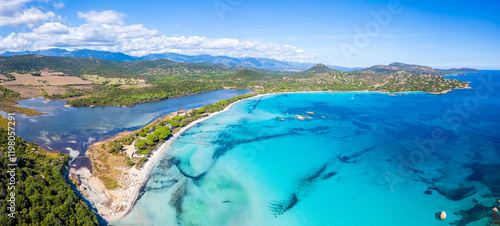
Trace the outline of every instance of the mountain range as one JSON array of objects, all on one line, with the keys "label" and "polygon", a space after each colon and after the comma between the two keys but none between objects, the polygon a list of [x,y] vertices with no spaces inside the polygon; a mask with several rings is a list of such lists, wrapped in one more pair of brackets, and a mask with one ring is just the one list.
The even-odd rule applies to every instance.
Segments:
[{"label": "mountain range", "polygon": [[[99,51],[86,49],[82,49],[73,51],[68,51],[64,49],[53,48],[44,50],[17,52],[13,52],[7,51],[0,55],[1,56],[7,56],[33,54],[48,56],[73,57],[77,57],[82,58],[91,57],[115,61],[130,61],[149,60],[166,59],[178,62],[201,63],[207,63],[222,64],[230,66],[236,66],[236,65],[275,71],[282,72],[297,72],[306,70],[317,64],[315,63],[305,63],[286,61],[281,61],[273,59],[263,58],[254,58],[250,57],[238,58],[223,56],[200,55],[192,56],[173,53],[151,54],[139,57],[132,56],[122,53],[117,52]],[[328,65],[329,68],[344,71],[350,71],[362,69],[363,68],[351,68],[332,65]]]},{"label": "mountain range", "polygon": [[302,72],[301,74],[317,74],[317,70],[324,73],[330,72],[337,70],[348,72],[351,71],[357,71],[369,73],[400,73],[405,72],[419,74],[439,75],[450,74],[456,74],[476,72],[480,72],[479,70],[468,68],[436,69],[430,67],[396,62],[386,65],[377,65],[366,68],[357,67],[353,68],[339,66],[310,63],[305,63],[286,61],[281,61],[273,59],[263,58],[254,58],[248,57],[242,58],[238,58],[223,56],[199,55],[193,56],[173,53],[153,54],[137,57],[118,52],[99,51],[95,50],[83,49],[73,51],[69,51],[64,49],[53,48],[44,50],[17,52],[13,52],[7,51],[0,55],[1,56],[7,56],[26,55],[31,54],[47,56],[67,57],[88,58],[96,58],[114,61],[130,62],[139,61],[147,61],[163,59],[184,63],[203,63],[222,64],[228,66],[238,66],[264,70],[269,70],[279,72],[289,73]]}]

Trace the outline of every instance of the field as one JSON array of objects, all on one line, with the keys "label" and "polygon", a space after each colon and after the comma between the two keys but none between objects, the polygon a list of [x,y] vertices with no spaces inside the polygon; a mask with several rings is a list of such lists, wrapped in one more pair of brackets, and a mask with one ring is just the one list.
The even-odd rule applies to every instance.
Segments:
[{"label": "field", "polygon": [[[4,93],[0,92],[0,110],[7,112],[13,112],[24,113],[30,115],[36,115],[40,113],[30,109],[18,108],[16,100],[43,96],[50,99],[62,96],[69,93],[79,92],[88,93],[96,91],[95,82],[84,80],[78,77],[70,76],[63,76],[63,73],[51,71],[45,69],[38,72],[24,73],[12,72],[7,76],[0,73],[0,85],[3,87],[16,93],[14,96],[5,96]],[[11,74],[16,79],[11,81],[6,81]],[[81,95],[74,96],[73,98],[84,98],[89,96]]]},{"label": "field", "polygon": [[46,69],[41,71],[40,72],[41,76],[34,76],[30,74],[10,73],[17,79],[13,81],[1,82],[0,85],[4,86],[15,85],[23,85],[44,86],[54,86],[77,85],[86,85],[95,84],[95,82],[82,80],[81,78],[70,76],[63,76],[62,73],[50,72]]},{"label": "field", "polygon": [[13,91],[21,94],[22,98],[29,98],[38,97],[43,95],[43,91],[47,92],[48,95],[63,95],[67,93],[67,89],[65,87],[59,86],[36,86],[28,85],[30,86],[22,85],[3,85],[4,87]]},{"label": "field", "polygon": [[50,71],[48,69],[40,70],[40,76],[34,76],[30,74],[20,73],[15,72],[11,73],[16,79],[12,81],[4,81],[9,78],[0,74],[0,84],[4,87],[20,94],[22,98],[31,98],[45,95],[44,92],[48,95],[63,95],[69,92],[68,87],[78,90],[87,91],[91,91],[94,89],[93,85],[97,83],[93,81],[87,81],[78,77],[70,76],[63,76],[63,73]]},{"label": "field", "polygon": [[96,75],[85,75],[81,76],[86,80],[89,80],[95,83],[101,84],[120,85],[124,85],[121,87],[131,88],[144,87],[151,86],[151,84],[146,84],[146,82],[144,79],[124,78],[108,78]]}]

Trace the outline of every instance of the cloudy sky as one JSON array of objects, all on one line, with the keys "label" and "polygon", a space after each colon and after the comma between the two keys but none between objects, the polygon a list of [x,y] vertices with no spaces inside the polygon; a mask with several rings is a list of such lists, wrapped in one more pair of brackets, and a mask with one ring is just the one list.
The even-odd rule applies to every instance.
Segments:
[{"label": "cloudy sky", "polygon": [[121,52],[136,56],[157,53],[173,52],[190,55],[208,54],[236,57],[262,57],[293,61],[321,63],[344,66],[367,66],[400,62],[425,65],[441,68],[460,67],[474,67],[482,69],[500,69],[500,4],[495,1],[470,1],[376,0],[372,1],[354,0],[305,1],[287,0],[266,1],[262,0],[187,0],[179,1],[77,0],[0,0],[0,52],[34,50],[53,48],[76,49],[89,49]]}]

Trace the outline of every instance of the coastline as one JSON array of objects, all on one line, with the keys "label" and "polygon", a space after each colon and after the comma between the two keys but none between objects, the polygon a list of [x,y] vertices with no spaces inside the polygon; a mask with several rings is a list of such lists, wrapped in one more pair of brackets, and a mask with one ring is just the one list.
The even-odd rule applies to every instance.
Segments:
[{"label": "coastline", "polygon": [[[76,173],[81,178],[89,182],[90,183],[83,183],[83,190],[94,190],[103,194],[99,196],[112,196],[121,197],[118,204],[112,203],[111,206],[102,205],[102,203],[98,203],[100,199],[99,198],[95,199],[90,196],[86,198],[93,203],[101,217],[108,222],[116,222],[122,220],[133,208],[139,197],[140,192],[144,187],[149,179],[149,175],[155,163],[160,157],[167,152],[171,144],[175,140],[186,131],[199,123],[204,121],[214,116],[227,111],[235,104],[241,101],[266,96],[283,94],[306,93],[320,93],[351,92],[356,93],[363,92],[391,94],[397,94],[418,92],[420,91],[402,92],[397,93],[363,90],[358,91],[312,91],[290,92],[277,92],[260,94],[240,100],[234,102],[227,106],[221,111],[211,113],[204,117],[196,120],[190,123],[176,132],[167,140],[154,149],[153,153],[149,159],[139,171],[133,167],[127,170],[124,174],[129,176],[128,180],[132,181],[131,186],[123,190],[116,190],[110,191],[106,189],[98,179],[89,172],[87,173]],[[452,90],[448,90],[441,93],[428,93],[431,94],[443,94]],[[108,198],[105,202],[110,205]],[[428,92],[420,92],[424,94]]]},{"label": "coastline", "polygon": [[[123,190],[110,191],[104,188],[104,187],[100,181],[96,181],[97,178],[90,173],[72,172],[88,183],[82,183],[83,188],[79,189],[86,191],[96,191],[108,196],[114,197],[113,193],[122,193],[114,195],[121,198],[116,206],[113,202],[109,208],[98,201],[102,200],[102,195],[92,198],[92,195],[88,194],[89,195],[86,199],[92,202],[98,211],[98,213],[102,218],[108,222],[116,222],[121,220],[131,211],[139,197],[140,192],[146,184],[149,178],[149,175],[155,163],[169,148],[173,141],[174,141],[187,130],[199,123],[204,121],[214,116],[227,111],[235,104],[241,101],[262,96],[267,94],[259,94],[259,95],[236,101],[227,106],[221,111],[211,113],[204,117],[196,120],[190,123],[176,132],[173,136],[154,149],[153,153],[148,161],[138,170],[133,167],[124,172],[129,176],[128,180],[132,182],[130,187]],[[108,203],[113,200],[106,199],[103,203]],[[114,208],[120,211],[113,211]]]}]

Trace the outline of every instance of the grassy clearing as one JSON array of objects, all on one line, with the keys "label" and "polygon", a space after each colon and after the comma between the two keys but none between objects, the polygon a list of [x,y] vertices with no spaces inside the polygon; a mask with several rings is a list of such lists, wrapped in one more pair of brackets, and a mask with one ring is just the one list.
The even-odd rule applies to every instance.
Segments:
[{"label": "grassy clearing", "polygon": [[101,76],[95,75],[83,75],[82,77],[87,80],[93,81],[93,82],[101,84],[120,85],[139,85],[138,87],[142,87],[140,85],[144,85],[146,80],[142,79],[124,78],[106,78]]},{"label": "grassy clearing", "polygon": [[0,100],[0,110],[9,113],[18,113],[25,114],[28,116],[42,115],[47,113],[42,113],[32,109],[29,109],[16,106],[14,106],[18,104],[17,103],[13,101],[4,100]]},{"label": "grassy clearing", "polygon": [[109,140],[104,142],[98,142],[91,145],[86,153],[90,160],[91,160],[94,173],[103,183],[107,189],[115,189],[121,186],[119,183],[120,179],[123,175],[123,171],[120,169],[127,169],[131,167],[130,165],[127,165],[127,159],[126,154],[122,153],[110,153]]},{"label": "grassy clearing", "polygon": [[0,129],[7,129],[9,120],[5,118],[3,118],[0,114]]},{"label": "grassy clearing", "polygon": [[38,146],[38,153],[44,155],[54,158],[59,158],[65,155],[65,154],[58,152],[52,152],[40,146]]},{"label": "grassy clearing", "polygon": [[113,179],[108,177],[102,176],[97,177],[101,180],[107,189],[111,189],[109,190],[116,188],[118,185],[117,181],[116,181]]}]

